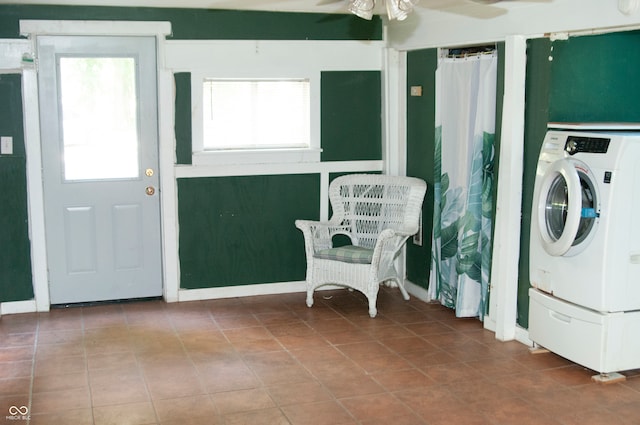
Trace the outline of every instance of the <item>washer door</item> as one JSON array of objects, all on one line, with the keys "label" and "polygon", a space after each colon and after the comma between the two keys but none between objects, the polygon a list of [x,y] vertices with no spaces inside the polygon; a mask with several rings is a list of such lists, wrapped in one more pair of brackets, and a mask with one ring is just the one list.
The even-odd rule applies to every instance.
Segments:
[{"label": "washer door", "polygon": [[569,256],[577,254],[585,248],[594,231],[596,220],[599,217],[596,188],[592,174],[587,165],[577,160],[563,159],[551,164],[541,181],[541,188],[537,202],[538,227],[545,251],[549,254],[555,256]]}]

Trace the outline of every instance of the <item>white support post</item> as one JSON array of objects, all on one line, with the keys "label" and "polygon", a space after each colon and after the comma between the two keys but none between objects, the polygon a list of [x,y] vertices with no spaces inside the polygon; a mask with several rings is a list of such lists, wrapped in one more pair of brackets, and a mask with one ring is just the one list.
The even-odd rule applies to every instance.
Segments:
[{"label": "white support post", "polygon": [[520,246],[523,160],[526,57],[526,38],[522,36],[508,36],[505,41],[505,80],[501,140],[499,156],[499,168],[498,185],[492,266],[491,289],[489,318],[495,330],[496,338],[503,341],[515,339],[516,335],[518,269]]},{"label": "white support post", "polygon": [[406,109],[406,53],[388,47],[384,50],[383,73],[383,96],[382,100],[383,106],[383,160],[385,164],[385,172],[392,175],[406,175]]},{"label": "white support post", "polygon": [[50,307],[45,229],[44,191],[42,176],[42,165],[40,139],[38,88],[38,80],[36,68],[23,69],[23,98],[25,141],[27,176],[27,187],[29,211],[29,227],[31,242],[32,276],[34,293],[37,311],[48,311]]}]

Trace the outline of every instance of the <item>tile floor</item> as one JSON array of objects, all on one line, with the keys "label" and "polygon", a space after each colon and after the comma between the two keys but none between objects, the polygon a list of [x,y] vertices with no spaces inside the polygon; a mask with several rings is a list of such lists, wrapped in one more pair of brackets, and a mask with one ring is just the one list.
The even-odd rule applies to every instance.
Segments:
[{"label": "tile floor", "polygon": [[[640,374],[633,371],[623,383],[603,385],[590,381],[593,373],[552,354],[530,354],[527,347],[517,342],[501,343],[475,319],[456,319],[450,310],[413,299],[406,303],[396,290],[381,290],[378,317],[370,320],[363,296],[345,290],[316,293],[316,305],[310,309],[305,306],[303,293],[172,304],[155,301],[53,310],[49,313],[4,316],[0,318],[0,423],[62,425],[185,424],[310,425],[509,424],[640,424]],[[30,420],[23,419],[15,409],[27,406]]]}]

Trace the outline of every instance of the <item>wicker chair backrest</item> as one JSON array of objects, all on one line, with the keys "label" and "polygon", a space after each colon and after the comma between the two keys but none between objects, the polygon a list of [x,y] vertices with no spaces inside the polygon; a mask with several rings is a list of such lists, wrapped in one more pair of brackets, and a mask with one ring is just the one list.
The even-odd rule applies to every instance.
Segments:
[{"label": "wicker chair backrest", "polygon": [[354,244],[363,247],[373,249],[379,234],[385,229],[402,230],[413,234],[418,231],[422,201],[426,188],[425,182],[417,178],[382,175],[352,174],[335,178],[330,184],[329,193],[330,200],[333,211],[331,222],[349,227],[350,236]]}]

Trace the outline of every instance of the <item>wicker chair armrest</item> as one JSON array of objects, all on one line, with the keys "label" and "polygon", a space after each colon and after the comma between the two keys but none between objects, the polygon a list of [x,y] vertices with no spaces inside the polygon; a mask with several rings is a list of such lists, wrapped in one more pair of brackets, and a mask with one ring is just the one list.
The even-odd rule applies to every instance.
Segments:
[{"label": "wicker chair armrest", "polygon": [[330,222],[324,222],[309,220],[296,220],[295,223],[296,227],[302,231],[305,238],[305,243],[307,247],[312,249],[311,253],[315,253],[319,250],[332,248],[332,237],[336,235],[341,234],[351,237],[348,226],[341,225]]},{"label": "wicker chair armrest", "polygon": [[403,232],[391,229],[384,229],[378,236],[374,250],[380,249],[387,244],[387,248],[391,242],[392,246],[395,241],[399,246],[411,235]]},{"label": "wicker chair armrest", "polygon": [[391,229],[384,229],[379,235],[375,244],[372,262],[376,267],[386,268],[393,262],[398,255],[402,247],[411,234],[404,232]]}]

